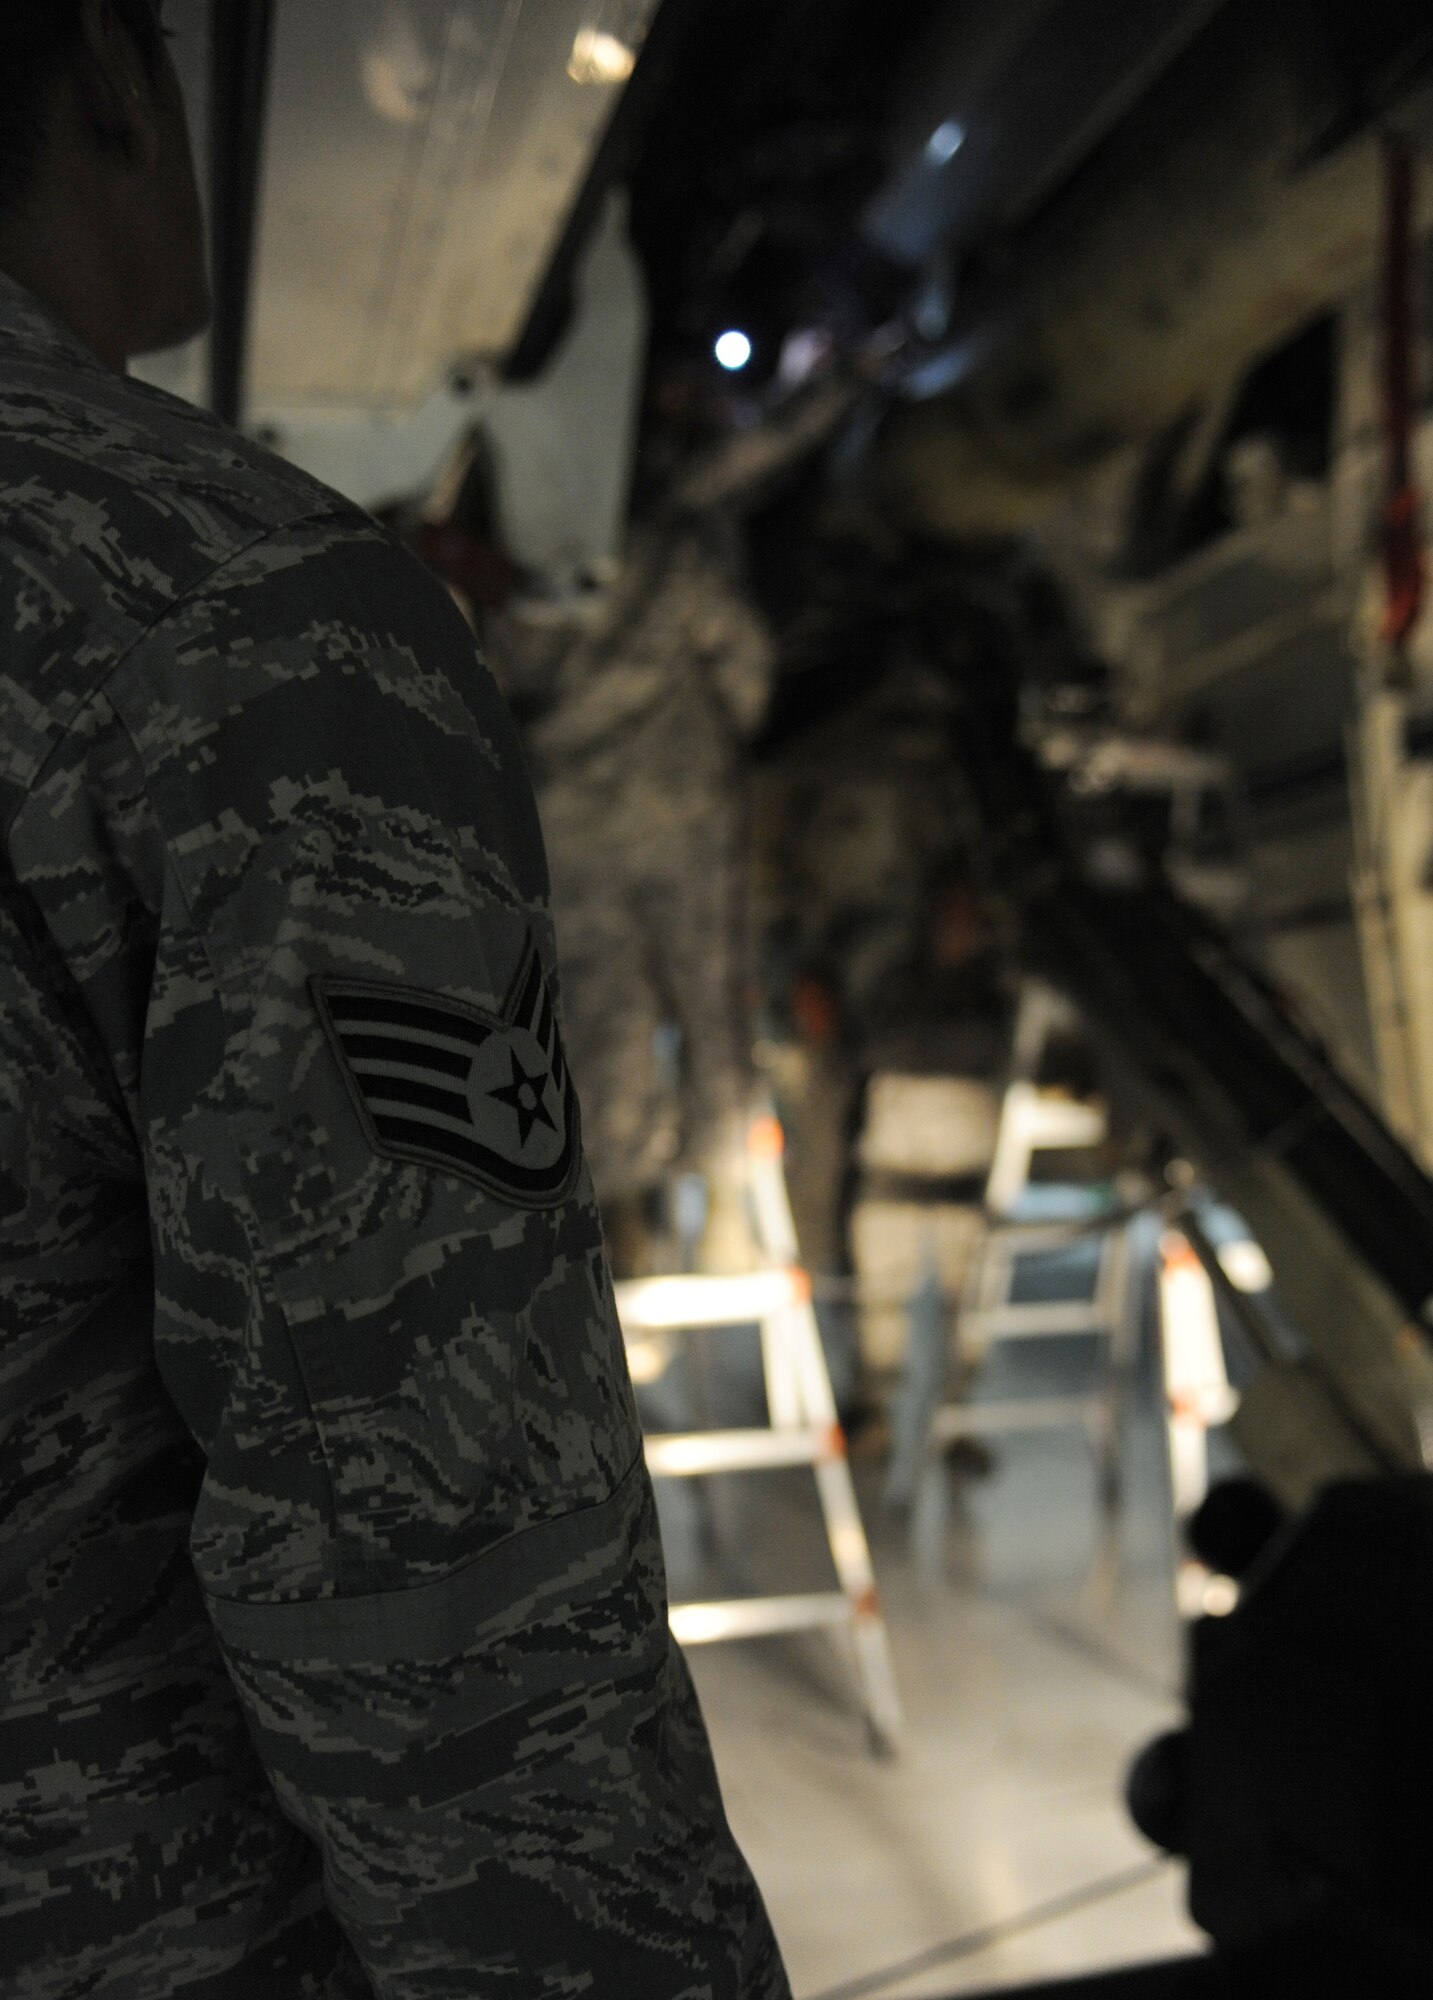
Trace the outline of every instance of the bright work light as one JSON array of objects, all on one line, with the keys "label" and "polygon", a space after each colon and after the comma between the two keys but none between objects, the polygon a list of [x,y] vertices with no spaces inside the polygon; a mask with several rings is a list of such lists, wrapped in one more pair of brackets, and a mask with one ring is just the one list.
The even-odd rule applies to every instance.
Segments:
[{"label": "bright work light", "polygon": [[729,371],[737,371],[746,366],[752,355],[752,344],[746,335],[736,330],[729,330],[721,335],[715,343],[715,354],[720,366]]}]

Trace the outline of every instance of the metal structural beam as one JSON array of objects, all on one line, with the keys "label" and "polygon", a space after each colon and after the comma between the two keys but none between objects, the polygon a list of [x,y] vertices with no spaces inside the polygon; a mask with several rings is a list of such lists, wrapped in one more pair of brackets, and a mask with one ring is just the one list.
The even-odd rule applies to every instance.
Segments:
[{"label": "metal structural beam", "polygon": [[1269,1363],[1244,1396],[1234,1428],[1247,1457],[1289,1507],[1302,1506],[1325,1479],[1433,1464],[1433,1179],[1369,1102],[1346,1080],[1270,981],[1242,958],[1216,925],[1178,897],[1152,867],[1138,885],[1100,887],[1086,863],[1080,805],[1012,734],[1000,741],[1000,708],[992,700],[989,716],[969,715],[970,771],[1003,895],[1019,914],[1019,952],[1026,969],[1072,998],[1105,1056],[1110,1084],[1133,1124],[1163,1134],[1246,1224],[1268,1259],[1280,1299],[1306,1350]]},{"label": "metal structural beam", "polygon": [[[1382,151],[1374,126],[1401,9],[1371,7],[1366,75],[1353,55],[1334,64],[1296,0],[1261,0],[1257,6],[1223,9],[1029,227],[997,243],[991,274],[961,297],[940,347],[893,364],[890,386],[908,399],[892,411],[878,448],[875,483],[882,501],[910,524],[956,538],[1028,527],[1068,493],[1072,480],[1127,445],[1149,441],[1374,275],[1382,229]],[[1427,51],[1429,25],[1405,20],[1403,44]]]},{"label": "metal structural beam", "polygon": [[868,239],[897,260],[918,267],[943,248],[956,253],[1027,218],[1084,163],[1229,0],[1086,0],[1077,11],[1055,0],[967,0],[967,5],[942,11],[911,57],[901,89],[900,121],[910,156],[868,205],[861,224]]},{"label": "metal structural beam", "polygon": [[1097,1039],[1213,1187],[1244,1219],[1270,1261],[1280,1296],[1308,1343],[1309,1356],[1265,1371],[1235,1420],[1245,1450],[1290,1504],[1300,1504],[1330,1475],[1419,1467],[1427,1458],[1433,1414],[1433,1181],[1373,1109],[1345,1082],[1261,975],[1242,963],[1210,923],[1157,883],[1134,891],[1105,891],[1068,878],[1027,907],[1028,931],[1045,973],[1077,997]]},{"label": "metal structural beam", "polygon": [[609,190],[629,176],[649,126],[699,19],[710,9],[711,0],[663,0],[642,46],[633,74],[622,93],[563,226],[562,233],[527,312],[521,331],[501,365],[502,380],[514,383],[529,382],[543,371],[568,327],[574,306],[573,289],[577,271]]},{"label": "metal structural beam", "polygon": [[210,352],[209,407],[222,422],[236,426],[242,421],[256,225],[274,11],[273,0],[214,0],[210,67],[212,280],[214,312]]}]

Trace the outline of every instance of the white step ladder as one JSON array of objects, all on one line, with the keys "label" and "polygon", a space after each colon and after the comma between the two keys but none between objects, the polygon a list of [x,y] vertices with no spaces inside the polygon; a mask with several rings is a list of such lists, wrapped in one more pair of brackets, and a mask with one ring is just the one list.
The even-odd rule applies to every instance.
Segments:
[{"label": "white step ladder", "polygon": [[653,1477],[688,1477],[801,1465],[812,1466],[840,1588],[833,1591],[676,1604],[670,1607],[670,1627],[681,1645],[691,1645],[824,1626],[849,1630],[871,1748],[878,1754],[893,1755],[903,1727],[888,1638],[811,1297],[811,1280],[800,1266],[782,1166],[783,1139],[779,1122],[770,1115],[755,1119],[748,1133],[748,1187],[757,1239],[771,1267],[735,1276],[676,1274],[618,1283],[614,1289],[623,1332],[632,1347],[654,1334],[759,1323],[770,1425],[752,1429],[651,1435],[645,1439],[646,1462]]},{"label": "white step ladder", "polygon": [[[1209,1491],[1208,1431],[1229,1423],[1241,1401],[1227,1376],[1214,1284],[1196,1252],[1179,1228],[1169,1228],[1160,1235],[1158,1289],[1160,1346],[1166,1415],[1175,1551],[1175,1590],[1179,1612],[1187,1619],[1231,1610],[1237,1601],[1237,1587],[1216,1576],[1183,1546],[1182,1530]],[[1269,1280],[1267,1262],[1252,1240],[1219,1251],[1220,1263],[1240,1290],[1259,1291]]]},{"label": "white step ladder", "polygon": [[[1114,1506],[1120,1494],[1120,1446],[1125,1396],[1138,1333],[1130,1297],[1128,1236],[1123,1216],[1107,1224],[1099,1217],[1020,1222],[1012,1216],[1030,1180],[1032,1162],[1037,1151],[1094,1149],[1106,1139],[1107,1119],[1102,1107],[1051,1095],[1034,1082],[1046,1042],[1053,1029],[1079,1017],[1055,992],[1032,981],[1022,991],[1011,1064],[985,1196],[987,1227],[966,1271],[956,1322],[957,1343],[984,1351],[1001,1342],[1037,1336],[1102,1335],[1106,1341],[1102,1387],[1084,1394],[992,1401],[955,1401],[935,1407],[926,1426],[923,1459],[933,1447],[988,1433],[1084,1426],[1098,1447],[1103,1502]],[[1016,1259],[1065,1249],[1093,1233],[1101,1237],[1096,1279],[1090,1299],[1012,1303]]]}]

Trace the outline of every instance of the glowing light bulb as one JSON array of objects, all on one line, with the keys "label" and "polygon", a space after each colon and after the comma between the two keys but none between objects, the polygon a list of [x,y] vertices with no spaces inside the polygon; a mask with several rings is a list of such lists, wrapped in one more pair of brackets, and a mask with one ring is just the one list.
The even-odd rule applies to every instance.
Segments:
[{"label": "glowing light bulb", "polygon": [[745,367],[751,359],[753,345],[745,334],[736,330],[728,330],[719,337],[715,344],[715,355],[719,364],[728,371],[736,371]]},{"label": "glowing light bulb", "polygon": [[577,34],[568,64],[568,75],[579,84],[612,84],[624,82],[632,75],[636,60],[634,52],[615,37],[602,31],[586,28]]},{"label": "glowing light bulb", "polygon": [[1247,1293],[1257,1293],[1268,1289],[1273,1283],[1273,1272],[1266,1255],[1258,1244],[1252,1241],[1239,1241],[1224,1245],[1217,1253],[1220,1264],[1231,1281],[1240,1290]]},{"label": "glowing light bulb", "polygon": [[947,120],[938,127],[927,142],[926,151],[927,158],[934,164],[945,164],[965,143],[966,134],[962,125],[953,120]]},{"label": "glowing light bulb", "polygon": [[1201,1607],[1205,1615],[1213,1617],[1229,1616],[1238,1606],[1240,1599],[1240,1588],[1236,1581],[1222,1575],[1210,1575],[1202,1591]]}]

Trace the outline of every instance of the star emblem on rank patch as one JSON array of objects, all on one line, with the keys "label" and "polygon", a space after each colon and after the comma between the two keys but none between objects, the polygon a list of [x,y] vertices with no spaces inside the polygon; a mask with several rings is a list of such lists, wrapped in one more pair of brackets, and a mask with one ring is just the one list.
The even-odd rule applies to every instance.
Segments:
[{"label": "star emblem on rank patch", "polygon": [[313,975],[308,985],[364,1135],[373,1151],[387,1158],[418,1161],[477,1183],[496,1199],[518,1207],[551,1208],[569,1198],[581,1169],[579,1106],[563,1051],[556,1009],[541,959],[529,934],[500,1012],[432,988]]},{"label": "star emblem on rank patch", "polygon": [[543,1071],[531,1076],[523,1069],[515,1051],[509,1049],[512,1076],[508,1085],[488,1091],[488,1097],[512,1106],[519,1123],[519,1145],[525,1148],[534,1124],[539,1123],[555,1132],[556,1127],[543,1102],[543,1093],[547,1078]]}]

